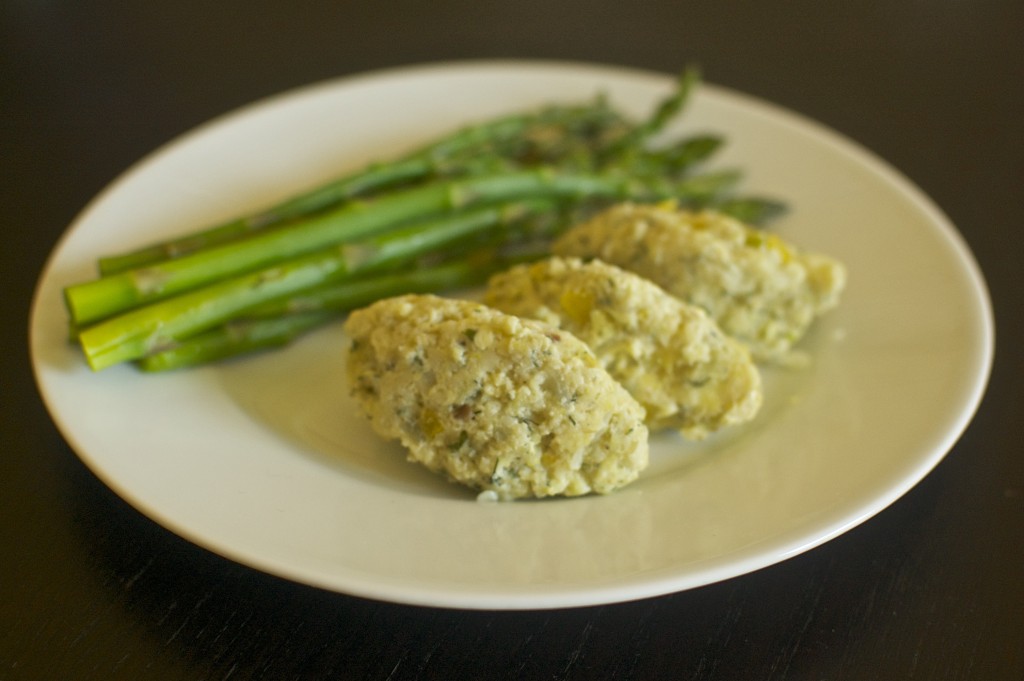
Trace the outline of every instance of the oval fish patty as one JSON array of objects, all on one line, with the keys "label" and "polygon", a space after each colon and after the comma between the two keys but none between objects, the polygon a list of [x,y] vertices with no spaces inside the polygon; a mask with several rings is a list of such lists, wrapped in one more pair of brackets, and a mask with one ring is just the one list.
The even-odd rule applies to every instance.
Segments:
[{"label": "oval fish patty", "polygon": [[408,449],[410,459],[471,488],[490,492],[504,499],[610,492],[634,480],[648,463],[648,435],[642,408],[600,365],[586,345],[569,334],[530,320],[523,320],[474,302],[424,295],[407,295],[383,300],[351,314],[344,327],[352,342],[347,361],[353,394],[381,437],[398,440]]},{"label": "oval fish patty", "polygon": [[521,265],[491,277],[483,300],[488,304],[510,314],[534,318],[568,331],[587,344],[612,376],[622,384],[645,409],[649,428],[677,428],[686,438],[701,439],[724,426],[745,422],[756,416],[762,402],[761,378],[747,348],[725,335],[702,309],[681,302],[648,280],[598,260],[588,262],[555,257],[529,265]]},{"label": "oval fish patty", "polygon": [[714,212],[691,213],[663,205],[644,205],[625,203],[611,208],[566,232],[552,247],[556,255],[600,259],[648,278],[679,299],[705,309],[726,333],[746,343],[757,360],[775,361],[784,359],[809,328],[815,317],[837,305],[847,277],[844,265],[824,255],[802,252],[776,236],[755,230],[730,217]]}]

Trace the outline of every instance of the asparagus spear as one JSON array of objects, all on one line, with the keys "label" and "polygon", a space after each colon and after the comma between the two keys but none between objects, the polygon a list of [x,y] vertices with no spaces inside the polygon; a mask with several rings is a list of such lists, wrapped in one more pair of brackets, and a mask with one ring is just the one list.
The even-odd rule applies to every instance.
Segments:
[{"label": "asparagus spear", "polygon": [[690,173],[696,165],[710,158],[724,143],[724,139],[714,135],[694,135],[661,149],[649,151],[641,151],[619,160],[614,166],[616,170],[634,175],[643,176],[683,177]]},{"label": "asparagus spear", "polygon": [[659,103],[649,118],[637,125],[607,148],[602,154],[603,158],[607,161],[623,155],[641,150],[647,141],[663,129],[667,123],[681,111],[687,102],[691,93],[700,81],[700,73],[693,67],[684,70],[677,81],[677,88],[674,93]]},{"label": "asparagus spear", "polygon": [[138,365],[142,370],[151,373],[197,366],[218,361],[243,354],[284,346],[300,335],[338,317],[330,311],[314,311],[269,318],[249,318],[232,321],[139,360]]},{"label": "asparagus spear", "polygon": [[663,181],[658,178],[645,178],[641,181],[619,175],[563,174],[544,169],[530,171],[494,174],[430,184],[390,194],[372,202],[347,204],[336,210],[243,240],[225,244],[139,269],[111,275],[65,288],[65,300],[74,324],[81,326],[184,291],[303,255],[334,244],[351,241],[390,229],[405,221],[437,216],[448,212],[507,201],[531,198],[547,198],[569,200],[586,198],[649,200],[674,197],[684,204],[705,204],[738,179],[738,173],[727,172],[697,176],[678,182]]},{"label": "asparagus spear", "polygon": [[789,209],[785,203],[773,199],[758,197],[739,197],[721,200],[714,207],[717,211],[731,216],[751,226],[759,226],[771,221],[784,214]]},{"label": "asparagus spear", "polygon": [[355,243],[336,245],[256,271],[220,279],[210,285],[140,307],[100,322],[79,332],[78,339],[91,367],[96,371],[124,361],[135,360],[169,346],[182,339],[216,326],[257,305],[326,283],[352,279],[360,274],[412,259],[422,254],[493,229],[499,229],[533,214],[550,211],[551,203],[544,201],[526,201],[486,207],[413,224],[403,229]]},{"label": "asparagus spear", "polygon": [[276,300],[248,311],[246,317],[229,321],[220,326],[177,342],[173,346],[138,360],[139,367],[148,373],[195,366],[287,344],[300,335],[338,318],[342,313],[385,297],[417,292],[438,292],[470,287],[480,284],[495,272],[522,259],[488,258],[472,258],[422,269],[376,276],[320,286],[291,297]]},{"label": "asparagus spear", "polygon": [[518,113],[461,129],[389,163],[376,163],[251,215],[245,216],[178,238],[119,255],[103,257],[99,261],[100,274],[106,275],[133,269],[234,240],[260,230],[321,211],[348,200],[411,181],[462,174],[488,164],[479,160],[481,156],[527,158],[537,163],[557,161],[566,151],[550,143],[540,144],[534,141],[552,136],[567,140],[583,140],[585,144],[594,144],[595,138],[612,136],[626,127],[620,115],[609,107],[602,97],[580,106],[549,106],[536,113]]}]

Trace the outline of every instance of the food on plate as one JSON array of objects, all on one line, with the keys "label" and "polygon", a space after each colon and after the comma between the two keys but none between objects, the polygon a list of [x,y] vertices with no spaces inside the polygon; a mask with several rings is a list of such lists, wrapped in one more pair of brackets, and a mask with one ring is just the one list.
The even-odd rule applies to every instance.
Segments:
[{"label": "food on plate", "polygon": [[555,241],[552,252],[562,256],[600,259],[649,279],[680,299],[705,309],[725,332],[746,344],[758,361],[779,362],[787,360],[816,317],[836,306],[846,282],[846,270],[840,262],[821,254],[805,252],[783,241],[779,236],[754,229],[721,212],[683,210],[670,203],[646,204],[627,202],[612,207],[569,230]]},{"label": "food on plate", "polygon": [[[93,370],[133,361],[149,372],[180,368],[280,345],[345,313],[339,305],[322,314],[294,313],[288,299],[307,300],[329,287],[361,286],[366,280],[426,266],[472,262],[484,269],[527,248],[543,247],[579,213],[624,200],[652,201],[670,198],[692,207],[710,207],[754,221],[769,221],[785,209],[780,202],[734,194],[741,173],[733,169],[709,171],[699,167],[720,148],[724,139],[713,134],[659,135],[678,117],[700,79],[696,71],[688,68],[645,119],[633,120],[600,95],[587,102],[556,103],[530,111],[512,112],[456,129],[400,156],[376,161],[301,193],[208,228],[187,231],[150,245],[124,244],[124,251],[99,258],[99,277],[67,286],[63,294],[71,333]],[[283,310],[274,320],[265,315],[268,306]],[[146,215],[133,215],[145,234]]]},{"label": "food on plate", "polygon": [[610,374],[626,388],[645,409],[649,428],[674,428],[690,439],[700,439],[726,426],[751,420],[757,413],[762,401],[761,377],[746,347],[724,334],[702,309],[682,302],[645,278],[598,260],[584,262],[579,259],[554,257],[498,273],[489,280],[483,302],[507,313],[535,319],[567,331],[587,344]]},{"label": "food on plate", "polygon": [[351,342],[347,362],[353,395],[379,435],[403,443],[411,459],[464,485],[501,499],[610,492],[636,479],[648,462],[648,435],[643,408],[606,372],[586,345],[568,332],[501,312],[479,303],[422,294],[412,294],[382,300],[352,313],[344,325]]}]

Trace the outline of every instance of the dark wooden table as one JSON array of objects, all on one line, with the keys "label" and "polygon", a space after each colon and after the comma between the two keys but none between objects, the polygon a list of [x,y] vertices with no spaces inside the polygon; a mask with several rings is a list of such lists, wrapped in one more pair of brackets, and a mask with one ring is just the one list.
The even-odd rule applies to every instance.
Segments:
[{"label": "dark wooden table", "polygon": [[[135,2],[7,0],[0,6],[0,210],[3,214],[0,382],[0,679],[581,679],[939,679],[1018,680],[1024,678],[1024,389],[1024,330],[1020,311],[1024,161],[1024,14],[1017,0],[966,2],[702,2],[566,0],[391,2]],[[140,156],[207,119],[264,96],[320,80],[375,68],[427,61],[483,57],[534,57],[596,61],[673,72],[684,62],[699,61],[709,80],[768,99],[819,120],[862,143],[903,171],[948,213],[976,254],[990,285],[997,321],[997,354],[988,394],[971,426],[934,473],[880,515],[836,540],[774,567],[692,591],[631,603],[560,611],[468,612],[409,607],[329,593],[268,576],[195,547],[133,510],[90,474],[59,435],[35,390],[25,341],[30,297],[44,260],[59,236],[89,199]]]}]

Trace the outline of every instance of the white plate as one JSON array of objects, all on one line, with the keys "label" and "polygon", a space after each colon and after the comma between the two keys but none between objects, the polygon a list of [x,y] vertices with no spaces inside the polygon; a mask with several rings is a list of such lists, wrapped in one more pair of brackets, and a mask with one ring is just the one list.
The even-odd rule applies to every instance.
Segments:
[{"label": "white plate", "polygon": [[851,277],[842,307],[822,320],[804,346],[815,358],[811,368],[796,372],[768,371],[766,407],[755,424],[695,446],[669,434],[654,437],[652,466],[636,484],[607,497],[500,504],[477,504],[471,495],[405,462],[398,448],[380,444],[348,400],[342,360],[344,340],[335,325],[283,351],[204,370],[147,377],[124,365],[93,375],[66,339],[61,287],[92,277],[96,257],[258,207],[372,160],[384,158],[468,121],[548,103],[586,99],[603,89],[620,106],[640,117],[673,87],[668,76],[617,68],[562,63],[480,62],[401,69],[325,83],[262,102],[201,127],[144,159],[99,196],[64,235],[41,277],[31,319],[31,351],[39,387],[54,420],[74,450],[104,482],[143,513],[198,545],[268,573],[339,592],[407,603],[472,608],[541,608],[606,603],[675,592],[744,574],[810,549],[873,516],[911,488],[939,462],[967,425],[983,393],[993,353],[993,323],[984,281],[967,247],[941,212],[905,178],[857,145],[797,115],[721,88],[704,85],[676,131],[707,130],[725,133],[730,143],[720,162],[748,170],[746,190],[786,198],[795,208],[776,228],[786,238],[845,260]]}]

